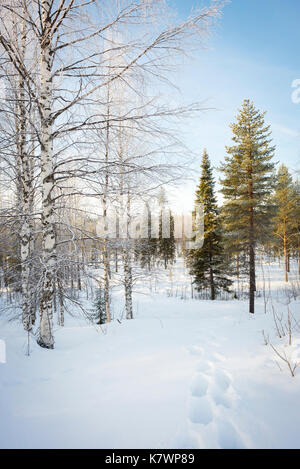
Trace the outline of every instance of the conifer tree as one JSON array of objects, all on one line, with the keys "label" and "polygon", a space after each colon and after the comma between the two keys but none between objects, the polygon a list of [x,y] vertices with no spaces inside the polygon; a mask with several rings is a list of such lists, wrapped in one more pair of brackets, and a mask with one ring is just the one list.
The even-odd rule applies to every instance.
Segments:
[{"label": "conifer tree", "polygon": [[107,314],[106,309],[105,294],[104,290],[100,287],[99,286],[96,293],[96,297],[94,303],[94,307],[93,311],[90,315],[91,320],[95,321],[97,325],[98,324],[101,325],[106,323],[107,321]]},{"label": "conifer tree", "polygon": [[159,241],[155,238],[149,237],[150,238],[139,242],[138,249],[138,257],[140,258],[140,262],[141,268],[145,269],[146,267],[150,272],[157,259],[157,241]]},{"label": "conifer tree", "polygon": [[[158,261],[162,261],[164,265],[165,269],[167,269],[168,265],[174,263],[176,254],[176,249],[174,229],[175,228],[174,219],[170,209],[168,207],[168,200],[164,188],[162,188],[158,195],[158,204],[159,208],[158,213],[158,237],[156,245],[156,250],[154,254],[157,256]],[[155,245],[155,241],[153,239],[153,246]]]},{"label": "conifer tree", "polygon": [[[164,215],[161,210],[159,221],[159,229],[158,250],[158,254],[161,261],[163,262],[165,269],[167,269],[168,265],[173,264],[175,260],[176,250],[175,240],[174,233],[174,217],[169,209]],[[164,237],[163,232],[163,217],[165,217],[165,224],[169,226],[169,232],[167,237]]]},{"label": "conifer tree", "polygon": [[247,258],[249,281],[249,312],[254,314],[255,308],[256,273],[255,266],[255,254],[258,243],[263,241],[270,231],[272,214],[271,209],[270,192],[274,183],[274,177],[273,173],[274,165],[271,160],[274,154],[275,148],[272,144],[270,127],[265,124],[265,114],[256,109],[253,103],[245,99],[239,112],[236,123],[231,125],[234,145],[226,148],[228,154],[221,169],[224,175],[222,182],[222,191],[225,201],[223,212],[225,228],[240,252],[244,252]]},{"label": "conifer tree", "polygon": [[[240,237],[240,233],[237,231],[232,231],[230,221],[231,207],[227,204],[221,207],[221,217],[223,229],[224,246],[225,248],[228,264],[230,264],[232,269],[232,273],[237,279],[238,293],[239,295],[239,286],[241,277],[247,274],[248,271],[247,266],[247,260]],[[222,169],[225,175],[223,182],[222,191],[225,199],[235,200],[238,198],[239,179],[238,172],[238,161],[235,159],[227,159],[226,165],[223,165]]]},{"label": "conifer tree", "polygon": [[300,184],[299,180],[297,180],[294,185],[296,197],[296,218],[295,235],[293,239],[293,242],[295,250],[297,254],[298,262],[298,271],[300,275]]},{"label": "conifer tree", "polygon": [[220,290],[224,290],[228,291],[232,282],[227,277],[228,267],[225,267],[225,255],[223,243],[219,213],[216,198],[214,192],[214,179],[208,155],[206,150],[204,150],[201,168],[202,172],[199,185],[196,194],[196,205],[203,204],[204,212],[204,243],[202,248],[190,250],[188,262],[190,269],[190,273],[194,278],[197,289],[209,288],[211,300],[215,300],[217,295]]},{"label": "conifer tree", "polygon": [[289,265],[289,261],[294,239],[297,233],[297,213],[298,209],[297,198],[297,192],[291,175],[284,164],[280,166],[277,174],[276,191],[275,189],[274,200],[276,208],[276,214],[274,220],[274,232],[276,237],[279,241],[280,247],[280,252],[284,255],[285,275],[285,281],[288,282],[288,274],[290,270]]},{"label": "conifer tree", "polygon": [[146,213],[144,213],[142,224],[142,230],[143,234],[142,238],[138,239],[135,244],[135,258],[136,262],[140,261],[140,265],[142,269],[147,268],[148,271],[151,271],[153,267],[158,260],[158,237],[153,237],[152,232],[153,216],[150,209],[148,203]]}]

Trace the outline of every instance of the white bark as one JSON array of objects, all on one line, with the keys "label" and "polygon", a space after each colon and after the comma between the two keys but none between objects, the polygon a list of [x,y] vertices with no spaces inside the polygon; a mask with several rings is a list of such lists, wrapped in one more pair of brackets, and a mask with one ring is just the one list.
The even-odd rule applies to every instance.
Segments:
[{"label": "white bark", "polygon": [[131,257],[131,253],[129,247],[125,247],[123,251],[123,258],[124,278],[125,300],[126,319],[133,319],[133,315],[132,294],[132,274]]},{"label": "white bark", "polygon": [[[28,120],[27,111],[26,107],[27,103],[25,89],[25,81],[23,76],[19,74],[17,81],[15,93],[16,97],[16,117],[15,122],[16,126],[17,150],[18,186],[18,209],[20,212],[20,232],[19,236],[20,248],[21,279],[22,301],[22,319],[24,330],[30,331],[35,320],[31,280],[31,255],[32,227],[31,216],[33,205],[32,171],[27,140]],[[23,4],[21,21],[16,15],[14,11],[12,15],[14,37],[19,50],[20,60],[25,63],[26,48],[27,30],[25,18],[26,13]]]},{"label": "white bark", "polygon": [[52,332],[52,314],[56,260],[56,245],[54,225],[54,202],[53,198],[54,186],[53,159],[52,127],[51,115],[52,105],[51,49],[50,18],[49,14],[52,2],[48,0],[41,1],[42,11],[42,24],[44,32],[41,43],[40,59],[41,89],[40,105],[41,109],[41,134],[40,139],[41,143],[42,183],[42,242],[44,270],[40,302],[40,332],[39,343],[42,347],[49,348],[54,348],[54,340]]},{"label": "white bark", "polygon": [[[109,186],[109,163],[110,141],[110,83],[107,86],[107,119],[105,141],[105,175],[103,207],[103,214],[105,218],[107,215],[107,202]],[[107,236],[104,241],[104,297],[105,305],[106,321],[111,323],[110,300],[110,255],[108,241]]]},{"label": "white bark", "polygon": [[126,216],[127,222],[127,238],[125,241],[125,245],[123,249],[123,253],[122,257],[123,259],[124,279],[125,299],[125,303],[126,319],[133,319],[132,291],[133,280],[132,275],[132,266],[131,262],[132,254],[131,252],[132,248],[129,237],[130,210],[130,192],[128,191],[127,197],[126,210],[127,218]]},{"label": "white bark", "polygon": [[[151,116],[161,118],[183,111],[164,110],[164,105],[152,113],[152,99],[149,99],[150,111],[138,103],[136,110],[129,111],[135,98],[120,113],[106,119],[101,109],[95,108],[97,100],[95,96],[109,85],[128,88],[127,84],[136,73],[151,78],[165,73],[170,62],[163,57],[171,57],[171,52],[180,55],[186,39],[218,12],[216,7],[194,17],[182,24],[171,27],[163,20],[157,28],[148,24],[153,9],[153,18],[162,16],[157,10],[164,0],[141,1],[129,0],[124,2],[112,1],[113,9],[106,25],[102,25],[104,2],[68,0],[20,0],[15,8],[19,21],[25,18],[32,47],[40,56],[40,68],[33,59],[28,63],[20,51],[20,44],[15,42],[5,23],[5,15],[14,11],[9,1],[0,3],[0,38],[1,52],[20,79],[20,94],[26,88],[26,94],[40,114],[34,123],[41,150],[42,224],[42,272],[38,294],[40,301],[40,346],[53,348],[52,317],[55,282],[57,278],[57,251],[61,254],[59,241],[56,245],[56,231],[54,217],[55,203],[54,188],[56,184],[67,182],[66,199],[70,196],[68,192],[72,177],[83,180],[94,173],[93,164],[86,155],[68,155],[68,144],[65,149],[57,148],[65,137],[78,132],[80,145],[80,133],[99,126],[103,131],[107,122],[114,134],[118,122],[124,121],[124,133],[121,138],[126,140],[126,128],[130,127],[130,122],[136,122],[136,129],[140,128],[138,122],[147,121]],[[21,254],[22,274],[23,317],[25,329],[30,328],[31,307],[30,276],[31,242],[32,177],[26,154],[26,141],[23,137],[30,126],[30,117],[23,115],[23,109],[19,111],[20,118],[19,165],[22,196],[21,200],[22,222],[21,234],[22,244]],[[126,316],[132,319],[132,280],[131,247],[129,242],[123,250]],[[109,259],[111,246],[109,243],[105,255],[105,281],[107,315],[109,319]],[[120,160],[120,173],[124,170],[130,178],[134,171],[143,170],[139,158],[128,165],[128,151],[123,168]],[[120,25],[121,34],[127,28],[126,21],[130,29],[129,39],[115,43],[115,32]],[[80,227],[72,225],[69,242],[71,247],[77,243]],[[112,50],[118,55],[117,67],[107,67],[108,57]],[[55,107],[52,95],[52,77],[62,82],[55,89]],[[54,167],[53,141],[55,137],[59,143],[55,147],[56,159]],[[60,285],[59,298],[68,297],[63,289],[64,285]],[[63,301],[61,301],[59,322],[63,324]],[[102,40],[107,31],[112,31],[111,40]],[[146,124],[145,129],[156,134],[156,128]],[[20,5],[24,6],[26,14],[20,15]],[[118,174],[109,176],[110,180],[119,178]],[[97,15],[97,2],[102,14]],[[101,182],[105,175],[101,167]],[[66,267],[72,258],[66,257]],[[89,10],[92,18],[86,17]],[[138,88],[137,94],[144,92]],[[106,183],[106,196],[109,191]],[[108,175],[108,163],[105,168]],[[95,66],[99,59],[99,67]]]}]

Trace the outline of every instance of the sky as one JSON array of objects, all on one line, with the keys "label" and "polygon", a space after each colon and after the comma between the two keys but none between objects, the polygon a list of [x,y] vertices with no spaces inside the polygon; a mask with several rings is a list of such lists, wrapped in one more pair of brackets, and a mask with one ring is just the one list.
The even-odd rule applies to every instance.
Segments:
[{"label": "sky", "polygon": [[[231,131],[228,125],[234,121],[243,99],[248,98],[254,101],[257,108],[263,111],[267,111],[266,122],[270,124],[276,149],[275,161],[286,163],[293,173],[300,168],[300,104],[292,101],[293,81],[300,78],[300,65],[298,49],[300,42],[300,30],[299,26],[300,10],[300,0],[231,0],[225,7],[222,17],[205,49],[199,48],[180,70],[176,77],[176,84],[181,88],[181,97],[185,103],[199,101],[203,101],[205,106],[214,109],[202,113],[183,127],[183,140],[197,155],[196,160],[192,167],[194,182],[187,183],[182,189],[185,193],[182,199],[185,205],[193,201],[195,185],[200,175],[201,152],[206,147],[214,166],[218,166],[225,156],[225,146],[231,143]],[[191,0],[168,0],[169,4],[177,10],[179,16],[183,18],[187,16],[192,8],[200,7],[208,3]],[[216,171],[216,181],[220,177]]]}]

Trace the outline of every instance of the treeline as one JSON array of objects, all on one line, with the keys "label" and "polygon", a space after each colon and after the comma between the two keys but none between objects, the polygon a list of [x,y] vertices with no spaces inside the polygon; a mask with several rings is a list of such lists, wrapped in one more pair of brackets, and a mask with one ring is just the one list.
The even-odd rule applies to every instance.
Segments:
[{"label": "treeline", "polygon": [[[110,322],[112,318],[111,301],[112,273],[117,273],[124,288],[124,310],[127,319],[133,319],[133,286],[140,269],[151,273],[154,268],[166,268],[175,262],[176,251],[184,254],[197,287],[209,289],[213,300],[221,290],[228,290],[235,275],[248,275],[250,283],[250,311],[254,313],[255,279],[255,254],[259,246],[285,257],[286,279],[290,268],[290,259],[299,254],[299,188],[283,166],[275,177],[270,129],[264,124],[264,115],[258,112],[250,102],[245,102],[233,130],[233,146],[227,149],[228,155],[222,168],[223,207],[219,207],[215,198],[213,174],[207,154],[203,159],[203,172],[196,198],[205,208],[205,238],[202,250],[187,251],[184,239],[177,239],[174,230],[174,214],[169,213],[170,237],[163,236],[162,210],[158,220],[158,237],[151,236],[152,226],[147,226],[149,237],[140,242],[129,239],[130,223],[122,227],[126,235],[119,239],[107,233],[100,236],[97,227],[99,215],[105,216],[113,203],[120,218],[126,213],[128,221],[133,217],[136,205],[141,199],[147,206],[155,196],[159,204],[164,205],[161,187],[183,176],[186,150],[179,140],[181,118],[197,115],[203,108],[199,103],[181,107],[165,96],[174,72],[191,46],[200,46],[222,11],[224,2],[213,1],[181,22],[168,9],[164,0],[95,0],[84,2],[80,0],[8,0],[0,3],[0,74],[5,96],[0,97],[0,276],[2,299],[2,315],[9,309],[20,319],[28,336],[33,335],[41,347],[52,349],[55,343],[53,329],[54,322],[63,326],[65,312],[75,307],[88,315],[79,294],[89,296],[95,284],[99,290],[98,303],[104,312],[98,322]],[[92,267],[101,267],[101,274]]]},{"label": "treeline", "polygon": [[291,257],[297,259],[300,273],[300,187],[298,181],[294,181],[287,167],[283,163],[276,172],[274,161],[275,148],[272,143],[270,126],[265,124],[265,114],[257,110],[252,102],[245,100],[240,110],[235,123],[231,125],[233,145],[226,148],[227,155],[219,170],[222,174],[220,181],[223,204],[218,208],[215,191],[215,183],[208,155],[205,149],[202,161],[200,183],[196,192],[196,202],[204,205],[204,232],[205,238],[203,248],[192,251],[189,255],[190,272],[198,289],[209,288],[212,301],[220,290],[229,290],[234,278],[247,277],[249,282],[249,313],[255,312],[256,273],[256,259],[258,250],[263,250],[267,256],[284,258],[285,281],[288,281]]}]

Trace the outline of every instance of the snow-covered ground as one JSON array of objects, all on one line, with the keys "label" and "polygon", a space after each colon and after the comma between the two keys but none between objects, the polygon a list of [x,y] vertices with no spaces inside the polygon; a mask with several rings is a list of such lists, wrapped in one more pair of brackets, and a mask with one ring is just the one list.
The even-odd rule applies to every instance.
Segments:
[{"label": "snow-covered ground", "polygon": [[[6,364],[0,363],[0,447],[7,448],[270,448],[300,448],[300,365],[292,379],[286,364],[265,341],[262,333],[281,355],[285,353],[292,363],[300,361],[300,337],[295,321],[300,321],[300,301],[294,299],[297,281],[284,286],[282,271],[277,264],[264,266],[265,283],[261,271],[258,287],[265,285],[266,309],[263,294],[257,299],[257,315],[249,317],[247,301],[232,300],[211,302],[190,299],[190,281],[185,275],[182,263],[178,262],[172,274],[167,273],[154,280],[137,285],[135,297],[135,321],[115,321],[102,330],[86,323],[81,317],[66,317],[66,327],[56,329],[56,348],[52,351],[40,349],[32,340],[30,357],[26,356],[26,338],[18,322],[8,322],[2,317],[0,323],[0,338],[6,342]],[[282,326],[286,328],[289,308],[294,329],[291,348],[287,336],[280,339],[277,334],[272,312],[272,304]],[[122,316],[116,290],[114,304],[115,318]]]}]

